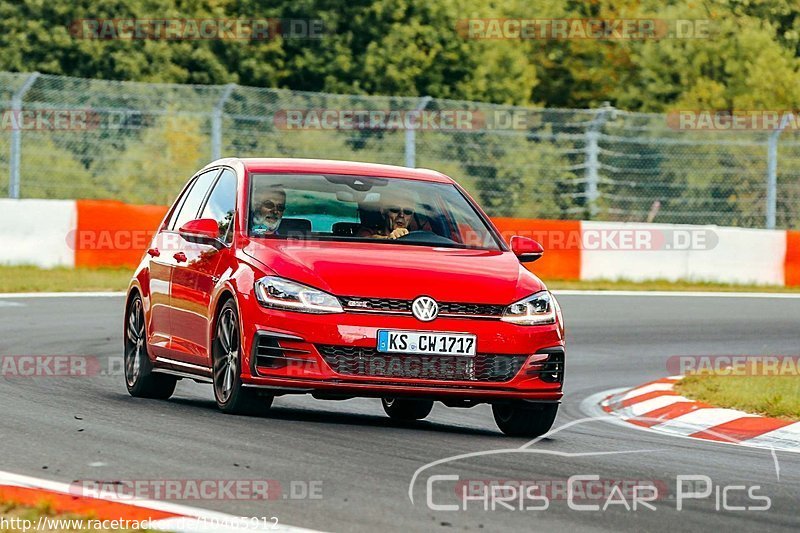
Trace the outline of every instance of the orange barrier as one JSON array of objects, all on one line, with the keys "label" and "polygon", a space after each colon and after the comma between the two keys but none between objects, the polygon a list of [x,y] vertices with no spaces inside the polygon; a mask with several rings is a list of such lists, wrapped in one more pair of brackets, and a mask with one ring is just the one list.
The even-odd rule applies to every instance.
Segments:
[{"label": "orange barrier", "polygon": [[549,279],[580,280],[581,271],[581,222],[573,220],[549,220],[505,218],[492,218],[492,220],[504,237],[507,243],[512,235],[517,235],[529,237],[541,243],[545,251],[543,257],[534,263],[525,263],[527,268],[542,278]]},{"label": "orange barrier", "polygon": [[784,286],[800,286],[800,231],[788,230],[786,233],[786,252],[784,266]]},{"label": "orange barrier", "polygon": [[137,265],[168,209],[164,206],[146,205],[132,205],[117,201],[95,200],[77,200],[77,229],[74,236],[75,250],[75,266],[82,267],[133,266]]},{"label": "orange barrier", "polygon": [[[117,201],[101,200],[77,200],[77,229],[72,240],[75,244],[75,265],[79,267],[133,267],[137,265],[168,208],[164,206],[148,205],[132,205]],[[575,280],[580,279],[581,254],[580,246],[581,232],[580,221],[566,220],[548,220],[505,218],[492,219],[507,242],[514,235],[527,236],[540,242],[545,248],[544,257],[535,263],[525,265],[532,271],[545,278]],[[796,274],[800,280],[800,265]],[[800,256],[800,237],[797,252]]]}]

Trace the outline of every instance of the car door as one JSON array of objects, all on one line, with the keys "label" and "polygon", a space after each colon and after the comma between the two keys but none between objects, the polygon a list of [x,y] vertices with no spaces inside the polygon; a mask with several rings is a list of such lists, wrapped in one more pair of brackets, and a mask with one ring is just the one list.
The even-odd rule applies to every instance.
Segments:
[{"label": "car door", "polygon": [[169,355],[170,325],[170,282],[175,261],[170,250],[170,236],[162,230],[155,236],[147,253],[149,257],[149,289],[150,321],[148,335],[148,344],[152,347],[153,353],[156,357]]},{"label": "car door", "polygon": [[169,215],[151,242],[147,251],[149,278],[149,296],[148,303],[149,307],[148,342],[156,357],[170,357],[170,351],[170,285],[174,266],[176,262],[174,255],[177,251],[176,235],[172,230],[183,207],[199,176],[191,178],[171,209]]},{"label": "car door", "polygon": [[[176,350],[173,339],[175,334],[174,330],[173,287],[175,268],[183,256],[182,239],[177,230],[185,223],[196,218],[202,204],[210,188],[220,171],[219,167],[198,174],[187,189],[170,219],[159,236],[158,242],[161,246],[158,250],[157,263],[156,267],[159,275],[156,284],[159,288],[159,299],[166,302],[159,314],[163,316],[159,319],[168,324],[166,335],[168,342],[163,356],[171,359],[184,360],[181,350]],[[162,293],[166,286],[166,294]],[[166,319],[162,318],[166,313]],[[164,279],[168,280],[165,285]]]},{"label": "car door", "polygon": [[231,169],[223,169],[196,218],[211,219],[216,220],[219,230],[219,243],[215,245],[191,242],[181,238],[180,245],[181,253],[174,268],[171,287],[171,307],[172,341],[173,349],[180,351],[183,361],[206,367],[210,365],[210,360],[208,348],[210,343],[209,332],[212,319],[211,298],[219,278],[217,270],[222,258],[228,251],[227,247],[232,239],[232,225],[236,202],[236,175]]}]

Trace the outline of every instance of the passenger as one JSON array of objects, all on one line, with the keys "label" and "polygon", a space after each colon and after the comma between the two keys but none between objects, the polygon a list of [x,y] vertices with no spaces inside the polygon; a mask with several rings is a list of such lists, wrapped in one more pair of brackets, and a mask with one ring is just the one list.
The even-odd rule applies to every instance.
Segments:
[{"label": "passenger", "polygon": [[266,188],[254,191],[252,202],[252,214],[251,235],[257,237],[271,235],[277,231],[284,213],[286,205],[286,194],[283,189],[273,188]]},{"label": "passenger", "polygon": [[376,229],[362,226],[357,233],[357,237],[369,237],[385,239],[397,239],[406,235],[413,231],[432,231],[431,224],[422,216],[417,214],[417,203],[412,195],[400,191],[384,192],[381,198],[381,213],[383,221],[383,227]]}]

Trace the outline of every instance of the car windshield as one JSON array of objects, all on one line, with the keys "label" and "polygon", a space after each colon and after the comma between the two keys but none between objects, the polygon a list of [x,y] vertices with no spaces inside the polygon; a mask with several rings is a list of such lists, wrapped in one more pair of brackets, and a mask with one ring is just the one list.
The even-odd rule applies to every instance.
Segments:
[{"label": "car windshield", "polygon": [[340,175],[304,174],[257,174],[251,174],[248,234],[252,237],[275,238],[301,238],[315,240],[353,241],[492,250],[501,250],[498,238],[468,200],[453,184],[406,179]]}]

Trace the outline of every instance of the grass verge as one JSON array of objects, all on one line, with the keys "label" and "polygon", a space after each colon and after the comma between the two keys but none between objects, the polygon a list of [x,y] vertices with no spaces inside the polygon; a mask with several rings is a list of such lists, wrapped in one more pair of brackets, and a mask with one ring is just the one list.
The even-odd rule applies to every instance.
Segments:
[{"label": "grass verge", "polygon": [[800,286],[794,287],[788,287],[768,285],[740,285],[703,282],[697,282],[658,280],[647,281],[643,282],[598,280],[594,281],[552,280],[544,280],[550,290],[616,290],[649,291],[722,292],[764,292],[787,293],[800,293]]},{"label": "grass verge", "polygon": [[0,266],[0,293],[17,292],[60,292],[83,291],[121,291],[126,290],[133,272],[133,268],[62,268],[45,269],[29,266]]},{"label": "grass verge", "polygon": [[766,416],[800,421],[800,379],[796,376],[735,376],[713,375],[695,375],[686,377],[676,385],[675,390],[683,396],[719,407],[731,408]]},{"label": "grass verge", "polygon": [[[134,268],[62,268],[46,269],[30,266],[0,266],[0,293],[19,292],[62,292],[85,291],[122,291],[126,290]],[[697,291],[720,292],[755,292],[800,293],[800,287],[761,286],[757,285],[738,285],[692,282],[675,282],[660,280],[643,282],[621,281],[579,281],[546,279],[546,285],[553,290],[622,290],[645,291]]]},{"label": "grass verge", "polygon": [[5,533],[29,531],[44,531],[52,533],[80,533],[98,531],[121,533],[148,533],[152,530],[142,529],[126,529],[98,528],[88,521],[96,519],[91,516],[58,513],[45,501],[34,507],[20,505],[14,502],[0,501],[0,533]]}]

